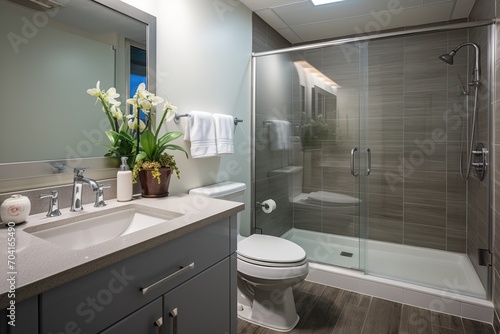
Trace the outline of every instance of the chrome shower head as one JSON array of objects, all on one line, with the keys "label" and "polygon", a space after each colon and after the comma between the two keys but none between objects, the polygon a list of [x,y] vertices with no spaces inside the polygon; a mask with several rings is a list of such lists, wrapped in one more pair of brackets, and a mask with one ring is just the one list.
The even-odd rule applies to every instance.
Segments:
[{"label": "chrome shower head", "polygon": [[439,56],[439,59],[451,65],[453,65],[453,58],[456,53],[455,49],[454,51],[453,49],[450,53]]},{"label": "chrome shower head", "polygon": [[459,49],[465,46],[472,46],[475,50],[475,64],[472,75],[472,81],[469,85],[478,86],[480,79],[480,50],[478,45],[474,43],[470,42],[466,42],[461,44],[447,54],[442,54],[444,55],[439,56],[439,59],[449,64],[449,65],[453,65],[453,58]]}]

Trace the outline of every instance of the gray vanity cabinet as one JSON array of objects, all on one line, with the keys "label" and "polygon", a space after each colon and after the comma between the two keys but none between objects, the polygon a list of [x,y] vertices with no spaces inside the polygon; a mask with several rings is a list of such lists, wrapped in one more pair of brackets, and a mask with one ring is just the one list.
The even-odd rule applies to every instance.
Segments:
[{"label": "gray vanity cabinet", "polygon": [[104,331],[100,334],[122,334],[129,333],[152,334],[165,333],[162,329],[163,324],[162,305],[162,298],[157,298],[157,299],[128,316]]},{"label": "gray vanity cabinet", "polygon": [[12,326],[8,323],[11,319],[6,316],[9,314],[7,309],[0,311],[0,334],[25,334],[38,333],[38,297],[36,296],[29,299],[19,303],[15,303],[15,326]]},{"label": "gray vanity cabinet", "polygon": [[[235,229],[233,228],[235,215],[194,231],[144,252],[48,291],[39,296],[40,319],[40,334],[79,333],[155,333],[160,329],[154,326],[155,321],[163,317],[162,333],[176,333],[171,331],[173,319],[166,317],[172,307],[179,309],[178,318],[179,334],[186,333],[236,333],[236,317],[232,310],[236,308],[236,292]],[[198,323],[202,331],[191,331],[191,326]],[[188,330],[181,330],[185,325]]]},{"label": "gray vanity cabinet", "polygon": [[230,281],[231,265],[231,259],[227,258],[195,277],[186,282],[164,295],[164,320],[165,328],[163,333],[167,334],[211,333],[218,334],[231,333],[231,323],[229,320],[231,312],[230,291],[227,287],[231,285]]}]

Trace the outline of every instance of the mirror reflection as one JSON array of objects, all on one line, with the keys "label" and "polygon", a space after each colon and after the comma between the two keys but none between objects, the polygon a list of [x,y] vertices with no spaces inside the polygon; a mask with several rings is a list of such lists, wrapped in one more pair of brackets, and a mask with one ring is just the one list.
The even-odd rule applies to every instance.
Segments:
[{"label": "mirror reflection", "polygon": [[302,147],[305,149],[313,149],[321,146],[322,141],[327,140],[335,142],[337,135],[338,118],[337,105],[337,90],[340,86],[305,60],[294,61],[300,83],[301,119],[301,129],[300,134]]},{"label": "mirror reflection", "polygon": [[117,87],[123,105],[129,91],[136,91],[128,79],[131,75],[143,81],[146,74],[146,61],[145,50],[147,25],[93,1],[88,0],[58,1],[64,6],[46,11],[30,8],[10,1],[0,0],[0,28],[6,38],[2,38],[0,44],[1,74],[0,95],[2,102],[0,129],[0,141],[2,145],[0,164],[47,160],[75,159],[104,156],[108,149],[100,143],[107,143],[104,133],[109,124],[99,104],[95,104],[95,99],[87,94],[87,89],[95,87],[99,79],[102,87]]}]

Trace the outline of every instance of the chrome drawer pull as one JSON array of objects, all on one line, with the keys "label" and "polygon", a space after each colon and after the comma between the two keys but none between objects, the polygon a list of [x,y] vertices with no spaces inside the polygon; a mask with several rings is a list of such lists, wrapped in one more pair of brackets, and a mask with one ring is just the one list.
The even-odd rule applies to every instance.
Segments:
[{"label": "chrome drawer pull", "polygon": [[187,266],[179,268],[181,269],[149,286],[141,289],[143,295],[147,294],[151,289],[157,286],[170,281],[183,274],[195,268],[195,263],[193,262]]},{"label": "chrome drawer pull", "polygon": [[161,317],[154,322],[154,326],[156,326],[158,330],[158,334],[161,334],[162,330],[163,322],[163,317]]},{"label": "chrome drawer pull", "polygon": [[179,309],[175,308],[169,314],[172,319],[173,325],[172,323],[173,327],[172,334],[177,334],[178,332],[178,310]]}]

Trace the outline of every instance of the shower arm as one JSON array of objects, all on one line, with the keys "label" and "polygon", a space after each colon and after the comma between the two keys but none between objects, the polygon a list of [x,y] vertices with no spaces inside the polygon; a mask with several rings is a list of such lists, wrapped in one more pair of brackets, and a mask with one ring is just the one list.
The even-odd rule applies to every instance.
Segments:
[{"label": "shower arm", "polygon": [[469,86],[475,86],[479,85],[480,77],[480,51],[478,45],[474,43],[470,42],[466,42],[461,44],[454,49],[453,50],[452,49],[453,55],[460,49],[465,46],[470,46],[474,47],[475,51],[475,64],[474,69],[472,73],[473,79],[473,81],[469,83]]}]

